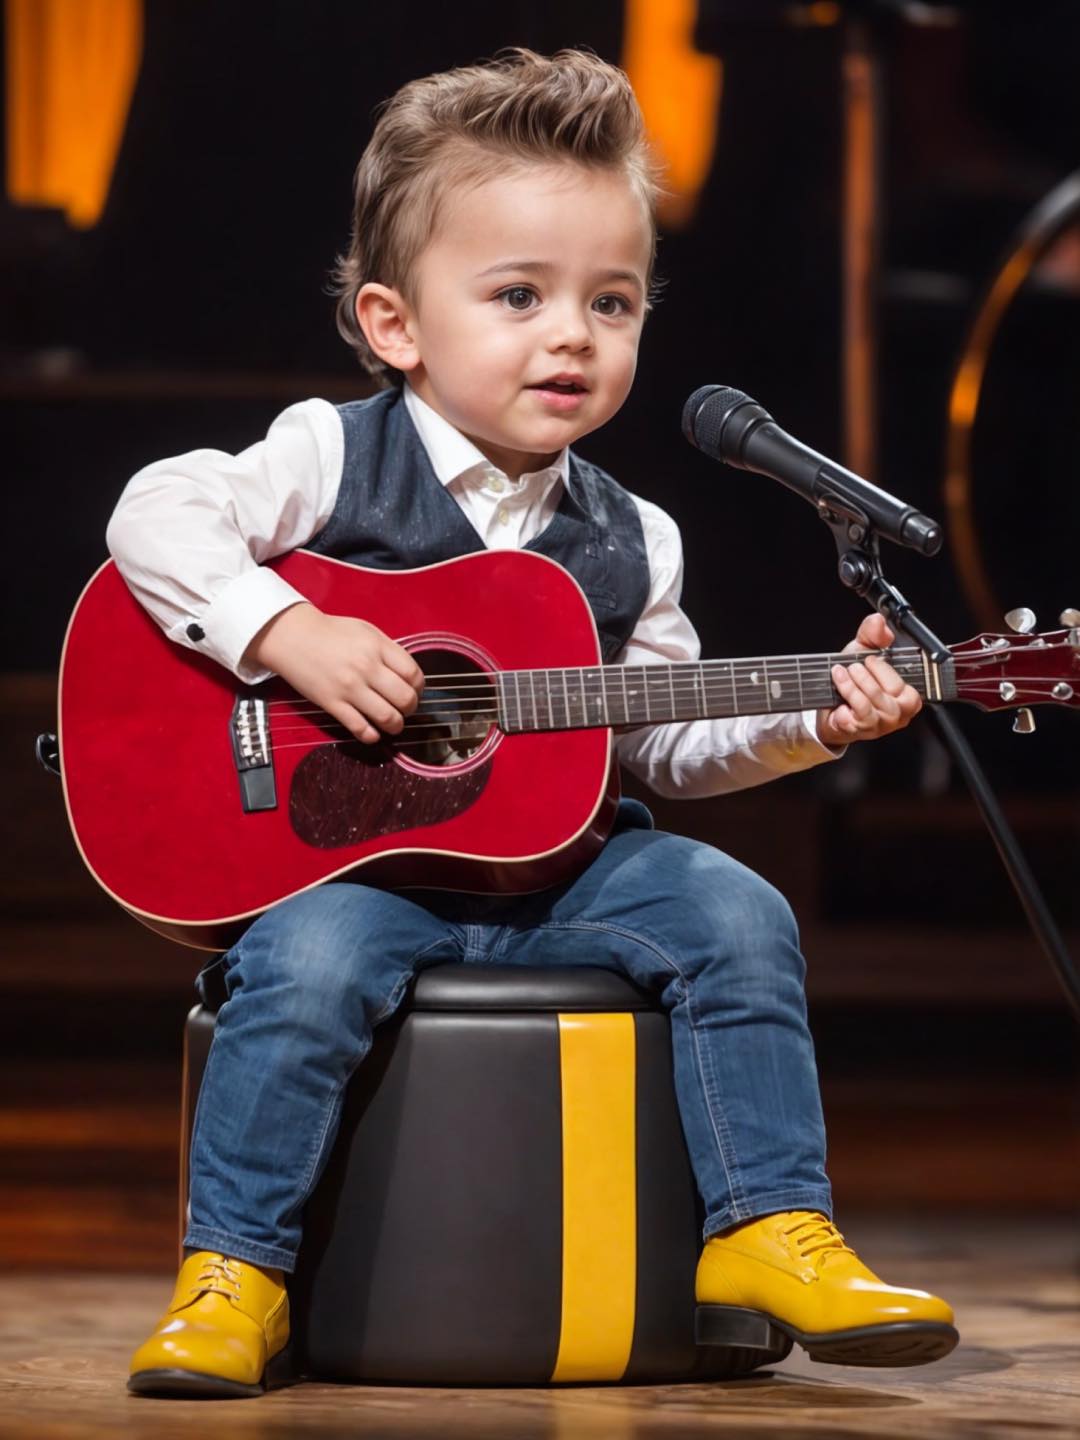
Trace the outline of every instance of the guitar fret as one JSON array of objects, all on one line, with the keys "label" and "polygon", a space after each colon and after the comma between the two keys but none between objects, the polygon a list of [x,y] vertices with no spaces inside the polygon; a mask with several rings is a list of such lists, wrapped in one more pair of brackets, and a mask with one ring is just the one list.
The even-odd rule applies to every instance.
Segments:
[{"label": "guitar fret", "polygon": [[588,695],[588,724],[603,725],[607,723],[607,714],[606,699],[603,686],[603,672],[602,667],[592,667],[587,673],[593,687],[593,692]]},{"label": "guitar fret", "polygon": [[615,683],[615,677],[612,672],[616,667],[606,666],[601,668],[601,686],[604,703],[604,724],[613,724],[611,706],[612,698],[609,687]]},{"label": "guitar fret", "polygon": [[572,724],[568,686],[567,679],[567,672],[564,668],[561,672],[561,678],[566,728],[571,728]]},{"label": "guitar fret", "polygon": [[517,718],[518,728],[525,729],[520,689],[520,672],[513,672],[516,701]]},{"label": "guitar fret", "polygon": [[507,678],[505,672],[496,672],[494,677],[496,686],[497,704],[497,712],[496,721],[505,732],[510,732],[514,727],[510,712],[506,682]]},{"label": "guitar fret", "polygon": [[588,710],[584,674],[581,669],[574,671],[577,685],[576,694],[576,700],[578,707],[578,722],[583,726],[588,725]]},{"label": "guitar fret", "polygon": [[668,707],[669,684],[667,672],[669,667],[662,665],[644,665],[639,668],[642,677],[647,723],[655,723],[673,718]]}]

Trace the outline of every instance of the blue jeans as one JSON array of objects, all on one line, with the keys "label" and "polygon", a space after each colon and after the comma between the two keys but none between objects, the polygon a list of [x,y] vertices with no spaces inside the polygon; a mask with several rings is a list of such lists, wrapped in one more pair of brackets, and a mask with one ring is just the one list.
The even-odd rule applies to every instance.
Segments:
[{"label": "blue jeans", "polygon": [[353,884],[328,884],[284,902],[257,920],[234,948],[219,960],[228,997],[221,1007],[196,1113],[191,1158],[190,1218],[184,1244],[291,1272],[301,1240],[303,1210],[334,1143],[346,1083],[371,1046],[373,1028],[393,1014],[418,970],[444,962],[533,966],[577,964],[615,969],[657,994],[671,1017],[676,1090],[687,1146],[706,1212],[705,1236],[768,1212],[807,1208],[831,1214],[823,1122],[803,987],[805,968],[790,907],[774,888],[737,862],[704,844],[652,830],[644,806],[624,800],[615,831],[593,864],[569,884],[524,897],[492,898],[429,891],[389,892]]}]

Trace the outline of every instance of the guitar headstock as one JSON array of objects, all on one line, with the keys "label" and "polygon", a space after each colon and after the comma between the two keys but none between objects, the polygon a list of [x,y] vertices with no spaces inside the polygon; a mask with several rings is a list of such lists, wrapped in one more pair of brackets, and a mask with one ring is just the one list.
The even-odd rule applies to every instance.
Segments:
[{"label": "guitar headstock", "polygon": [[1036,634],[1034,616],[1029,609],[1010,610],[1005,617],[1014,634],[980,634],[963,643],[949,647],[954,659],[956,698],[972,703],[985,710],[1020,709],[1014,728],[1023,733],[1035,729],[1027,707],[1044,703],[1080,708],[1080,610],[1065,609],[1059,619],[1063,629]]}]

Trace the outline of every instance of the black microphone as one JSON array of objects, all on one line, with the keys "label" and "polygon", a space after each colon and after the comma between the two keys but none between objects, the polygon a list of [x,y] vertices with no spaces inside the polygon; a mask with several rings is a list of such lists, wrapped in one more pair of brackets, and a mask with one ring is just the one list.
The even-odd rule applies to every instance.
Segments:
[{"label": "black microphone", "polygon": [[730,465],[770,476],[818,506],[821,502],[865,516],[875,530],[890,540],[932,557],[940,550],[943,538],[941,527],[927,516],[786,434],[763,408],[745,394],[728,386],[708,385],[694,392],[683,407],[682,428],[687,439],[704,453]]}]

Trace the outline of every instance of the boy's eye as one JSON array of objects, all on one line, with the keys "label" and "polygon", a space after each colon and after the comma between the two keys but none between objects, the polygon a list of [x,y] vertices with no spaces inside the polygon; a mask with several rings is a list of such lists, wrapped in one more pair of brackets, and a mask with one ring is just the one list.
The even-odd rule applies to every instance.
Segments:
[{"label": "boy's eye", "polygon": [[598,297],[594,302],[594,307],[601,315],[612,316],[629,313],[631,306],[629,301],[623,296],[616,294],[605,294]]},{"label": "boy's eye", "polygon": [[501,300],[512,310],[523,311],[529,309],[536,298],[535,293],[528,286],[512,286],[500,292],[497,298]]}]

